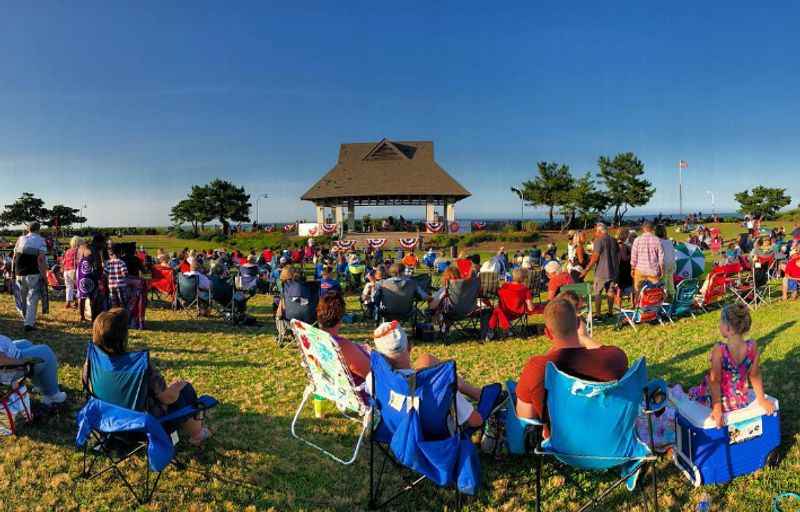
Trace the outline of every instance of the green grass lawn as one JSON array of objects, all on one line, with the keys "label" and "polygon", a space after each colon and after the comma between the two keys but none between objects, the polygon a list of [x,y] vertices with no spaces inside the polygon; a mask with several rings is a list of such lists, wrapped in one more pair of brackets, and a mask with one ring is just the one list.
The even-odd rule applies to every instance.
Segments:
[{"label": "green grass lawn", "polygon": [[[289,431],[290,420],[307,381],[295,350],[277,348],[267,297],[260,296],[250,303],[263,327],[232,328],[215,319],[193,319],[183,313],[150,307],[147,330],[131,332],[132,348],[147,347],[168,380],[179,377],[192,380],[199,392],[215,395],[222,401],[209,420],[216,435],[202,453],[180,445],[178,456],[189,464],[187,470],[168,469],[153,502],[145,510],[363,510],[368,492],[368,451],[364,449],[355,465],[343,468],[291,438]],[[75,315],[56,302],[31,339],[52,345],[61,360],[60,377],[70,396],[69,412],[28,427],[16,438],[0,438],[0,493],[3,510],[127,510],[135,507],[125,488],[116,481],[76,481],[82,456],[74,446],[75,415],[83,400],[79,375],[89,330],[75,322]],[[800,416],[795,405],[800,379],[799,302],[768,305],[755,312],[753,336],[759,341],[766,390],[781,399],[782,461],[777,469],[768,469],[723,486],[707,488],[717,511],[768,511],[772,496],[781,491],[800,491],[800,451],[797,446]],[[700,380],[707,369],[709,348],[718,337],[718,313],[714,312],[666,326],[645,326],[637,334],[630,330],[616,331],[607,326],[597,328],[596,337],[603,342],[621,346],[631,359],[646,355],[651,375],[690,386]],[[548,348],[544,337],[492,341],[484,345],[472,342],[422,344],[415,349],[429,351],[441,358],[456,358],[461,374],[478,384],[516,379],[527,358]],[[532,463],[524,458],[482,458],[483,485],[477,498],[468,505],[469,510],[526,510],[532,506],[534,494]],[[662,472],[661,503],[666,510],[692,510],[703,490],[694,490],[665,457],[659,465]],[[332,417],[314,421],[309,410],[303,420],[314,430],[313,437],[342,453],[353,444],[355,431],[352,425]],[[396,505],[400,510],[435,510],[452,495],[426,485]],[[24,336],[9,295],[0,296],[0,332],[17,339]],[[547,491],[556,495],[548,510],[573,510],[578,500],[555,475],[547,480]],[[606,510],[642,510],[638,495],[618,490]],[[361,342],[369,339],[366,326],[350,326],[343,334]]]}]

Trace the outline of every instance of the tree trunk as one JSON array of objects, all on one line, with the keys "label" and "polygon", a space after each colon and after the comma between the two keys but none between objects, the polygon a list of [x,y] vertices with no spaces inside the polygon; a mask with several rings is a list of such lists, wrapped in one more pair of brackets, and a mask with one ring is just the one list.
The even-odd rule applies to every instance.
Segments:
[{"label": "tree trunk", "polygon": [[552,205],[550,205],[549,210],[549,226],[552,230],[552,228],[554,224],[554,206]]},{"label": "tree trunk", "polygon": [[223,235],[228,236],[230,231],[230,224],[226,219],[220,218],[220,222],[222,223],[223,233]]}]

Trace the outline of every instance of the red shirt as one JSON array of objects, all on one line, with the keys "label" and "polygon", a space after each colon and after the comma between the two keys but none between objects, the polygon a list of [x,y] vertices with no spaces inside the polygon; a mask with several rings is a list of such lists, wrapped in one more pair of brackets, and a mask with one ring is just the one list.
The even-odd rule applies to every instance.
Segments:
[{"label": "red shirt", "polygon": [[626,373],[628,366],[627,355],[620,349],[613,346],[603,346],[595,349],[588,349],[583,347],[552,349],[544,354],[531,357],[523,369],[516,390],[517,398],[525,402],[532,404],[536,417],[547,422],[546,407],[545,372],[547,363],[552,361],[558,369],[572,376],[591,381],[604,382],[620,379]]},{"label": "red shirt", "polygon": [[473,265],[472,260],[465,258],[457,259],[455,263],[459,270],[462,278],[468,278],[472,275]]},{"label": "red shirt", "polygon": [[548,300],[553,300],[558,294],[562,286],[570,284],[573,284],[573,280],[568,272],[562,272],[551,277],[550,277],[548,285]]},{"label": "red shirt", "polygon": [[272,259],[273,255],[272,251],[267,249],[266,249],[262,252],[262,256],[265,261],[265,262],[270,263]]}]

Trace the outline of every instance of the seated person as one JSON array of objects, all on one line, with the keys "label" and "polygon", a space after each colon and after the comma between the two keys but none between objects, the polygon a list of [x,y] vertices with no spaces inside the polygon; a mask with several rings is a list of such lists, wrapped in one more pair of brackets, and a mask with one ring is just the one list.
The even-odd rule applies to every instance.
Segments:
[{"label": "seated person", "polygon": [[[531,357],[523,368],[517,387],[517,400],[516,411],[519,418],[535,419],[548,423],[546,406],[545,371],[548,362],[553,362],[558,369],[572,376],[597,382],[605,382],[619,379],[625,375],[628,367],[627,355],[617,347],[605,346],[590,349],[582,346],[578,332],[577,312],[571,303],[562,299],[555,299],[546,306],[544,314],[546,335],[551,341],[551,348],[544,354]],[[545,437],[549,436],[549,429],[545,426],[544,433]]]},{"label": "seated person", "polygon": [[327,266],[323,268],[322,273],[320,281],[320,294],[322,295],[333,292],[337,292],[341,293],[341,286],[339,282],[332,277],[332,268]]},{"label": "seated person", "polygon": [[368,318],[374,318],[375,301],[374,300],[375,290],[378,279],[376,270],[368,270],[366,274],[366,281],[361,293],[360,299]]},{"label": "seated person", "polygon": [[42,402],[48,406],[63,403],[66,399],[66,393],[60,390],[58,382],[58,361],[52,349],[46,345],[35,345],[27,340],[13,340],[0,334],[0,365],[12,365],[21,364],[32,358],[37,358],[43,361],[33,366],[32,384],[43,393]]},{"label": "seated person", "polygon": [[[409,375],[417,371],[436,365],[441,362],[428,353],[419,356],[412,365],[411,353],[412,347],[403,329],[397,321],[382,323],[374,332],[374,350],[383,355],[394,369],[403,374]],[[476,428],[481,427],[485,421],[496,409],[504,403],[506,395],[501,394],[483,415],[477,411],[470,400],[479,401],[481,396],[482,389],[475,386],[457,376],[458,390],[456,394],[456,405],[459,425]],[[366,377],[366,389],[371,395],[371,374]],[[455,424],[450,417],[451,423],[449,427],[452,433],[455,429]]]},{"label": "seated person", "polygon": [[389,276],[388,278],[378,282],[376,286],[375,299],[375,304],[380,304],[382,291],[382,286],[384,282],[391,283],[397,283],[403,286],[413,286],[415,295],[421,300],[430,302],[431,298],[426,291],[421,288],[415,280],[407,276],[405,270],[405,266],[401,263],[393,263],[388,270]]},{"label": "seated person", "polygon": [[546,274],[548,278],[548,300],[553,300],[560,292],[561,287],[568,284],[573,284],[573,280],[569,273],[562,270],[561,266],[558,262],[553,260],[547,263],[544,268]]},{"label": "seated person", "polygon": [[205,269],[203,267],[202,260],[195,257],[190,265],[190,270],[184,273],[185,276],[197,276],[198,280],[198,287],[201,292],[206,292],[205,296],[208,297],[207,293],[210,289],[211,284],[209,278],[205,273]]},{"label": "seated person", "polygon": [[792,268],[800,268],[800,245],[796,244],[791,248],[789,259],[784,266],[784,270],[785,274],[782,283],[782,300],[788,300],[789,292],[793,293],[791,298],[796,299],[798,294],[798,278],[792,278],[786,270]]},{"label": "seated person", "polygon": [[464,278],[470,278],[475,271],[473,260],[469,259],[464,251],[461,251],[458,256],[454,263],[458,268],[460,275]]},{"label": "seated person", "polygon": [[[147,384],[148,390],[147,411],[154,416],[159,417],[163,416],[187,406],[192,405],[197,401],[197,394],[189,381],[175,379],[168,387],[163,376],[153,364],[151,359]],[[100,349],[111,357],[121,356],[128,352],[128,329],[129,321],[127,311],[121,308],[114,308],[99,315],[93,324],[92,335],[92,342]],[[189,443],[195,446],[200,446],[211,436],[211,432],[204,426],[202,421],[194,417],[190,417],[180,420],[179,424],[166,426],[181,427],[185,434],[189,436]],[[88,385],[88,360],[83,367],[82,378],[84,385]]]},{"label": "seated person", "polygon": [[740,303],[726,305],[722,310],[719,329],[722,336],[726,341],[715,344],[710,355],[711,369],[700,385],[689,390],[689,397],[704,404],[712,409],[711,415],[717,426],[722,427],[724,423],[723,413],[739,409],[748,406],[751,402],[748,379],[752,385],[756,401],[769,415],[774,411],[773,404],[765,397],[759,364],[759,356],[755,341],[751,339],[745,340],[744,337],[750,330],[752,323],[748,306]]},{"label": "seated person", "polygon": [[317,308],[317,320],[321,329],[329,333],[339,345],[344,359],[355,380],[356,385],[362,384],[370,371],[370,363],[369,356],[370,348],[366,345],[356,344],[338,335],[341,324],[341,320],[346,310],[345,302],[340,292],[332,291],[321,296]]},{"label": "seated person", "polygon": [[408,251],[405,255],[401,260],[407,269],[415,269],[419,265],[419,261],[413,250],[412,251]]}]

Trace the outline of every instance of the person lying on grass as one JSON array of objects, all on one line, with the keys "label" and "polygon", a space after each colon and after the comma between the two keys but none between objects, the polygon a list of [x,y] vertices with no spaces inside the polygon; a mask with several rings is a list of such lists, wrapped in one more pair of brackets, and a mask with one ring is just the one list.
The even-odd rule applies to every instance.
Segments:
[{"label": "person lying on grass", "polygon": [[568,301],[562,298],[557,298],[544,307],[545,335],[551,340],[551,348],[544,354],[531,357],[523,369],[516,389],[517,397],[516,410],[518,417],[539,420],[545,423],[544,436],[549,438],[548,419],[546,407],[545,371],[548,362],[553,362],[559,370],[572,376],[597,382],[606,382],[621,379],[628,369],[628,360],[626,355],[621,349],[611,346],[601,346],[591,349],[582,345],[578,330],[579,322],[575,307]]},{"label": "person lying on grass", "polygon": [[[411,352],[412,347],[405,332],[397,321],[382,323],[374,332],[374,350],[383,355],[394,369],[403,374],[410,375],[417,371],[437,365],[441,362],[429,353],[423,353],[412,365]],[[507,395],[503,392],[481,414],[469,399],[480,402],[482,389],[475,386],[458,376],[458,391],[456,395],[456,405],[458,416],[458,425],[475,428],[481,427],[486,420],[505,402]],[[372,379],[370,373],[366,378],[366,385],[368,393],[372,394]],[[455,429],[455,423],[451,417],[449,427],[452,433]]]},{"label": "person lying on grass", "polygon": [[772,414],[774,410],[773,404],[765,397],[760,370],[758,353],[755,341],[751,339],[745,340],[744,336],[750,331],[752,320],[747,306],[743,304],[730,304],[722,309],[719,329],[722,336],[727,341],[715,343],[710,355],[711,369],[700,385],[689,390],[689,397],[712,408],[711,415],[717,426],[722,427],[724,423],[724,412],[728,412],[748,406],[751,401],[747,380],[752,384],[756,402],[768,414]]},{"label": "person lying on grass", "polygon": [[[194,404],[197,400],[197,395],[191,383],[187,381],[175,379],[168,387],[164,378],[150,360],[147,383],[147,411],[154,416],[160,417]],[[92,341],[95,345],[112,358],[128,353],[128,333],[129,319],[127,311],[121,308],[114,308],[99,315],[93,324]],[[211,432],[203,424],[202,420],[190,417],[173,424],[164,425],[166,429],[181,427],[185,434],[189,436],[189,443],[195,446],[200,446],[211,436]],[[88,360],[83,365],[82,378],[84,386],[88,386]]]}]

